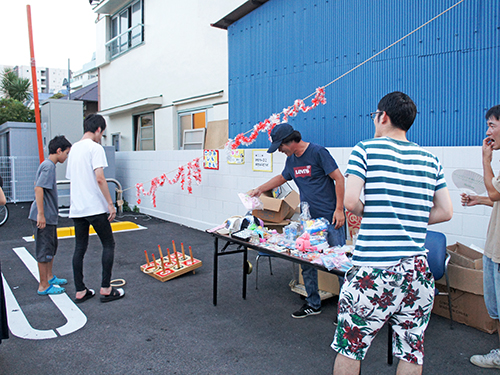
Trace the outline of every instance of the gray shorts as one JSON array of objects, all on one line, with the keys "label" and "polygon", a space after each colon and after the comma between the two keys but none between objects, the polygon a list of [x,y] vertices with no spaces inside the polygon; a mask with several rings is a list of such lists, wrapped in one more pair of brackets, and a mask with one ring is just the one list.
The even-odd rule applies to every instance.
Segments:
[{"label": "gray shorts", "polygon": [[38,262],[42,263],[51,262],[56,254],[58,245],[57,229],[57,225],[48,225],[43,229],[38,229],[36,221],[31,220],[35,239],[35,257]]}]

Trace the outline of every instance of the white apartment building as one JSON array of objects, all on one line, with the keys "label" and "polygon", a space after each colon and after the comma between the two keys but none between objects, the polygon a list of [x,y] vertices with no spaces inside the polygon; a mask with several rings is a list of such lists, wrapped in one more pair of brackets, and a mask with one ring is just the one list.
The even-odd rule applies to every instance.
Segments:
[{"label": "white apartment building", "polygon": [[183,130],[203,129],[211,122],[228,121],[227,36],[225,32],[211,27],[211,23],[242,4],[245,0],[222,0],[216,1],[194,0],[177,1],[151,0],[103,0],[93,7],[98,16],[97,29],[96,66],[99,70],[100,98],[100,113],[106,117],[108,126],[106,143],[121,151],[162,150],[184,149]]},{"label": "white apartment building", "polygon": [[88,62],[83,65],[82,69],[75,71],[72,75],[70,87],[72,92],[74,91],[90,85],[91,84],[98,81],[98,69],[96,66],[96,60],[95,53],[93,53],[92,59]]},{"label": "white apartment building", "polygon": [[[68,78],[68,69],[41,67],[36,67],[37,82],[38,92],[52,94],[56,93],[65,88],[63,85],[63,80]],[[32,82],[31,70],[31,66],[21,65],[13,67],[13,70],[19,77],[24,78],[28,78]]]}]

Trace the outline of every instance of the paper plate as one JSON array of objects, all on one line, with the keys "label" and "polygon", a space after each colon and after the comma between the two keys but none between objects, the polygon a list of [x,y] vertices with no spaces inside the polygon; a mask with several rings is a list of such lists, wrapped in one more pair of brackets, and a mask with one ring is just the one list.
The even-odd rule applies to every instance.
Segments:
[{"label": "paper plate", "polygon": [[456,187],[462,191],[468,194],[473,194],[480,195],[484,193],[486,189],[484,182],[483,176],[475,172],[468,170],[460,169],[456,169],[452,174],[452,179]]}]

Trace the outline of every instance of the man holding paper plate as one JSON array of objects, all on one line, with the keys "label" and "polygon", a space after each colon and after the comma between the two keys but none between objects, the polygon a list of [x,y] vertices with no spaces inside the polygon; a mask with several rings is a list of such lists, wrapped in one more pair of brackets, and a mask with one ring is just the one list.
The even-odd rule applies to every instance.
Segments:
[{"label": "man holding paper plate", "polygon": [[[493,207],[488,229],[483,258],[483,272],[484,294],[485,303],[490,317],[497,320],[497,325],[500,333],[499,313],[500,309],[500,206],[500,177],[494,175],[491,165],[493,150],[500,150],[500,105],[496,105],[488,110],[485,117],[487,121],[488,128],[486,133],[486,137],[483,141],[482,150],[482,159],[484,183],[488,196],[481,196],[470,194],[462,193],[462,205],[466,206],[485,205]],[[485,368],[500,368],[500,349],[494,349],[486,355],[474,355],[469,359],[474,365]]]}]

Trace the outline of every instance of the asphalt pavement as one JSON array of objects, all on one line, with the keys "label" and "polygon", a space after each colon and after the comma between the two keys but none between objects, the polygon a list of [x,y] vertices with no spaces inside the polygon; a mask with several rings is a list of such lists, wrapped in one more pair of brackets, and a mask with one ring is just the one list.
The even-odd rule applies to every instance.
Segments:
[{"label": "asphalt pavement", "polygon": [[[33,330],[57,332],[54,338],[34,340],[12,336],[0,344],[0,374],[10,375],[121,374],[330,374],[336,354],[330,347],[333,337],[337,303],[335,298],[324,301],[321,315],[295,320],[289,315],[304,303],[288,286],[292,276],[292,265],[285,260],[273,259],[273,276],[269,271],[267,260],[261,261],[259,273],[259,290],[255,289],[255,252],[249,251],[249,259],[254,265],[254,271],[249,275],[246,301],[242,297],[242,254],[219,257],[218,300],[217,307],[212,304],[213,278],[213,238],[207,233],[169,222],[138,214],[129,214],[116,220],[131,221],[148,229],[115,233],[116,248],[113,279],[124,279],[126,295],[123,299],[102,304],[98,296],[71,308],[75,314],[87,319],[82,327],[61,335],[56,329],[72,322],[49,297],[37,295],[37,282],[18,254],[21,247],[34,255],[34,243],[22,239],[32,233],[28,219],[29,203],[8,204],[10,218],[0,229],[0,257],[2,273],[19,306],[17,314],[23,313]],[[433,315],[426,333],[424,374],[493,374],[499,370],[479,369],[468,362],[472,354],[485,353],[498,346],[498,337],[458,323],[451,330],[447,319]],[[173,241],[192,247],[194,257],[204,262],[197,270],[163,283],[140,271],[140,265],[145,263],[144,251],[158,255],[158,244],[164,251]],[[392,366],[387,365],[387,331],[385,327],[376,338],[362,366],[362,374],[395,374],[397,362]],[[71,263],[74,246],[74,238],[59,239],[59,250],[54,262],[54,273],[59,277],[68,279],[67,294],[72,300],[75,294]],[[84,266],[85,280],[89,288],[99,291],[101,270],[100,261],[101,247],[97,236],[91,236]],[[60,219],[59,227],[72,226],[71,219]]]}]

